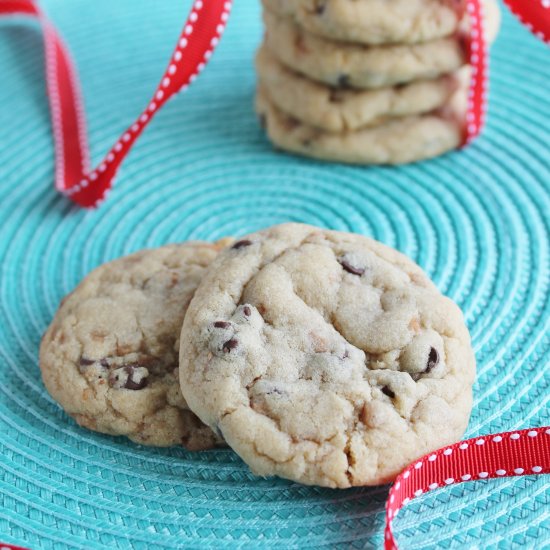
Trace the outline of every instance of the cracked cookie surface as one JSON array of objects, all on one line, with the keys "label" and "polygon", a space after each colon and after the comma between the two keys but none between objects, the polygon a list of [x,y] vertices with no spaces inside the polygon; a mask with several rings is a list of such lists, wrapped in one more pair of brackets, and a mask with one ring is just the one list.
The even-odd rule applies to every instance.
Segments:
[{"label": "cracked cookie surface", "polygon": [[180,352],[180,378],[185,399],[201,420],[219,432],[258,475],[276,475],[309,484],[340,488],[389,482],[407,463],[430,450],[458,440],[466,428],[472,404],[471,388],[475,374],[475,359],[460,309],[439,291],[416,264],[398,252],[366,237],[297,224],[283,224],[245,237],[218,255],[198,289],[184,319]]},{"label": "cracked cookie surface", "polygon": [[212,447],[224,443],[189,410],[179,388],[178,365],[179,337],[185,311],[207,267],[223,247],[232,241],[228,239],[213,244],[200,242],[169,245],[139,252],[107,263],[95,269],[63,300],[50,326],[43,337],[40,349],[40,367],[45,385],[52,397],[82,426],[111,435],[124,435],[137,443],[159,446],[182,445],[192,451]]}]

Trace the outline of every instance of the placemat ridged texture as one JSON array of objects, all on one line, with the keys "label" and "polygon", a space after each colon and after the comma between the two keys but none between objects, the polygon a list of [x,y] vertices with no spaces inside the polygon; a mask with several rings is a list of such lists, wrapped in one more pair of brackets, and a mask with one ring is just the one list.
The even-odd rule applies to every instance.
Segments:
[{"label": "placemat ridged texture", "polygon": [[[43,78],[41,39],[35,25],[20,20],[0,24],[0,540],[35,548],[234,548],[381,547],[386,488],[332,491],[255,478],[230,450],[193,454],[180,449],[150,449],[78,428],[47,395],[39,376],[37,353],[41,334],[50,321],[61,297],[97,264],[144,247],[192,238],[213,239],[291,220],[367,234],[405,252],[421,264],[440,287],[464,308],[479,364],[469,436],[548,423],[549,379],[549,323],[550,103],[548,99],[549,51],[507,14],[493,52],[489,126],[474,146],[432,161],[401,168],[361,168],[320,163],[274,152],[259,129],[252,110],[254,88],[253,55],[261,35],[258,0],[237,0],[227,33],[210,66],[191,89],[171,102],[144,135],[122,169],[114,191],[101,209],[89,213],[73,207],[52,190],[53,152]],[[149,98],[169,55],[190,5],[176,0],[153,2],[130,0],[49,0],[42,3],[67,40],[79,66],[86,103],[94,162],[98,160]],[[410,504],[395,523],[402,548],[481,548],[542,547],[550,538],[548,479],[543,476],[464,484],[429,494]]]}]

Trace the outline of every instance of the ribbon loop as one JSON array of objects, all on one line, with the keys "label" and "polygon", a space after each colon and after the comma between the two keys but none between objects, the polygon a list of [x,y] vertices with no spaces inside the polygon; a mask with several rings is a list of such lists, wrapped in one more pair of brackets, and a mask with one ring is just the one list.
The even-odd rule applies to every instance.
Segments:
[{"label": "ribbon loop", "polygon": [[0,0],[0,15],[25,15],[35,17],[42,26],[45,49],[46,76],[55,146],[55,188],[82,207],[96,207],[104,200],[112,185],[118,169],[134,143],[157,112],[172,96],[192,83],[208,62],[225,28],[231,7],[231,0],[195,0],[162,78],[146,108],[121,136],[94,171],[89,169],[88,145],[83,104],[75,68],[68,51],[61,38],[33,0]]},{"label": "ribbon loop", "polygon": [[550,427],[541,427],[477,437],[450,445],[428,454],[413,462],[398,476],[390,490],[386,507],[385,550],[397,550],[392,530],[392,523],[401,508],[414,498],[433,490],[462,482],[503,477],[550,473]]}]

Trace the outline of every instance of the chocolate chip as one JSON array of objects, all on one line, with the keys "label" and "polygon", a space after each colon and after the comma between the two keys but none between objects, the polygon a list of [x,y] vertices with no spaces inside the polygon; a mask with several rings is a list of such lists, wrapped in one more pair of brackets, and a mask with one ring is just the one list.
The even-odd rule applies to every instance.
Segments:
[{"label": "chocolate chip", "polygon": [[320,15],[322,15],[324,12],[326,8],[326,3],[324,2],[320,3],[317,3],[315,7],[315,14]]},{"label": "chocolate chip", "polygon": [[357,275],[360,276],[365,272],[365,268],[357,267],[356,267],[352,265],[344,259],[340,259],[339,262],[342,266],[344,270],[351,274]]},{"label": "chocolate chip", "polygon": [[381,390],[384,394],[392,399],[395,398],[395,394],[388,386],[384,386]]},{"label": "chocolate chip", "polygon": [[93,368],[93,372],[97,374],[101,379],[103,375],[101,370],[106,371],[110,369],[110,366],[108,362],[105,358],[98,360],[85,357],[81,357],[79,361],[79,371],[83,374],[89,372],[89,368]]},{"label": "chocolate chip", "polygon": [[[88,372],[90,368],[93,368],[95,373],[101,378],[102,376],[100,366],[103,370],[107,370],[109,367],[105,359],[104,359],[99,362],[97,360],[89,358],[82,356],[79,361],[79,366],[78,366],[80,373],[84,374]],[[94,367],[91,366],[94,365]]]},{"label": "chocolate chip", "polygon": [[429,354],[426,368],[425,372],[429,372],[435,367],[436,367],[439,362],[439,354],[437,350],[433,347],[431,347],[430,350]]},{"label": "chocolate chip", "polygon": [[270,395],[274,394],[281,395],[281,396],[285,394],[283,391],[275,387],[266,392],[266,395]]},{"label": "chocolate chip", "polygon": [[267,129],[267,119],[266,115],[262,113],[262,114],[259,115],[259,123],[260,125],[264,130]]},{"label": "chocolate chip", "polygon": [[149,373],[147,369],[136,364],[131,364],[112,370],[109,376],[108,382],[110,387],[117,389],[142,390],[147,385]]},{"label": "chocolate chip", "polygon": [[239,240],[241,241],[237,241],[232,247],[234,249],[238,249],[249,246],[252,244],[252,241],[248,240]]},{"label": "chocolate chip", "polygon": [[243,309],[243,313],[246,317],[250,317],[252,312],[250,307],[248,306],[244,306]]},{"label": "chocolate chip", "polygon": [[329,97],[329,101],[332,103],[341,103],[344,99],[344,95],[342,91],[340,90],[334,89],[330,91]]},{"label": "chocolate chip", "polygon": [[231,323],[224,321],[218,321],[214,322],[214,327],[219,328],[227,328],[231,326]]},{"label": "chocolate chip", "polygon": [[131,390],[140,390],[147,386],[148,380],[146,376],[141,378],[139,381],[134,379],[135,372],[135,368],[132,364],[124,367],[124,371],[126,372],[128,376],[123,388]]},{"label": "chocolate chip", "polygon": [[348,89],[351,87],[350,80],[350,76],[345,74],[341,74],[338,78],[338,87],[342,89]]},{"label": "chocolate chip", "polygon": [[224,343],[222,347],[223,351],[227,353],[234,349],[238,346],[238,340],[234,338],[232,338]]},{"label": "chocolate chip", "polygon": [[349,350],[346,349],[343,355],[342,359],[344,359],[349,358],[350,354],[349,356]]},{"label": "chocolate chip", "polygon": [[285,122],[286,128],[290,131],[291,131],[300,126],[301,124],[299,120],[293,117],[290,117],[290,116],[285,118]]}]

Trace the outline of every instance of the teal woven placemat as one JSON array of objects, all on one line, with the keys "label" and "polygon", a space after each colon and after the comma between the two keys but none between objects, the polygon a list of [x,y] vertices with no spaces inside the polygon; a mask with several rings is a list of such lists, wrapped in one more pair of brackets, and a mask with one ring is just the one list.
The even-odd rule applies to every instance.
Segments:
[{"label": "teal woven placemat", "polygon": [[[261,34],[258,0],[237,0],[229,28],[210,66],[190,90],[170,103],[147,130],[121,171],[115,189],[101,210],[84,213],[52,191],[52,143],[43,79],[41,40],[35,26],[21,20],[1,23],[0,37],[0,540],[34,548],[234,548],[381,547],[386,488],[332,491],[255,478],[230,450],[193,454],[180,449],[151,449],[80,429],[50,399],[41,383],[37,361],[38,342],[62,296],[98,263],[145,247],[191,238],[215,239],[291,219],[370,235],[412,256],[465,311],[479,364],[469,436],[548,423],[549,379],[549,321],[550,105],[548,93],[550,51],[507,15],[493,53],[490,120],[484,135],[472,147],[429,162],[402,168],[361,168],[326,164],[274,153],[258,127],[251,107],[255,80],[251,61]],[[79,66],[88,114],[93,158],[96,162],[145,104],[162,72],[189,5],[176,0],[149,1],[123,0],[47,0],[44,7],[66,37]],[[550,540],[549,479],[542,476],[465,484],[427,494],[407,507],[395,525],[402,548],[479,548],[542,547]]]}]

